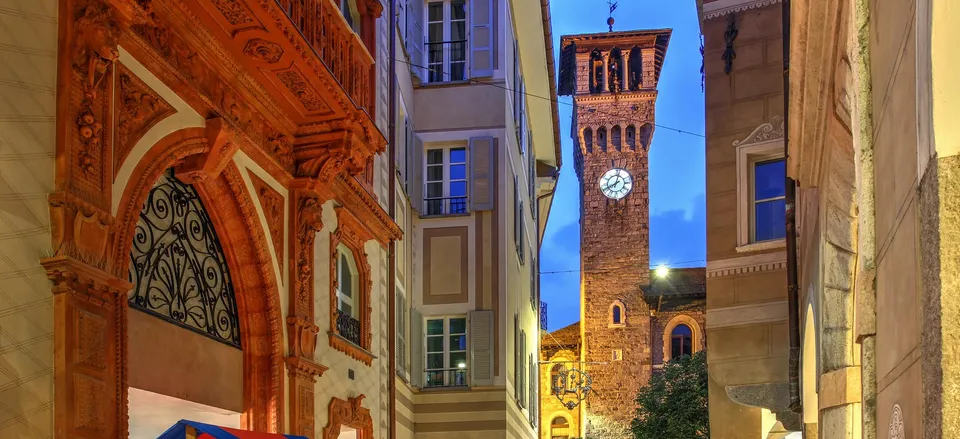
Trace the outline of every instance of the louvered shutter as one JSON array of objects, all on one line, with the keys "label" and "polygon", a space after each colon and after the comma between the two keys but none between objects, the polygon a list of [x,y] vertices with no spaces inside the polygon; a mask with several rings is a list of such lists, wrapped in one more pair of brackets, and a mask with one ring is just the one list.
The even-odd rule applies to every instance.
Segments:
[{"label": "louvered shutter", "polygon": [[526,362],[524,361],[526,358],[526,335],[525,331],[521,330],[520,335],[520,349],[519,356],[520,360],[519,362],[521,369],[519,374],[520,382],[518,387],[520,391],[520,406],[526,409],[527,405],[526,385],[527,387]]},{"label": "louvered shutter", "polygon": [[494,194],[495,145],[494,137],[486,136],[484,137],[474,137],[469,140],[470,167],[471,171],[470,178],[470,190],[469,195],[471,203],[471,211],[480,211],[493,210],[495,193]]},{"label": "louvered shutter", "polygon": [[468,314],[469,322],[471,357],[471,371],[472,385],[479,386],[493,385],[493,354],[494,346],[493,342],[494,322],[493,311],[488,310],[482,311],[473,311]]},{"label": "louvered shutter", "polygon": [[411,384],[415,387],[419,388],[423,386],[424,372],[424,358],[423,345],[425,338],[423,317],[421,313],[412,309],[411,314],[411,368],[410,372],[411,376]]},{"label": "louvered shutter", "polygon": [[476,0],[470,2],[471,8],[472,31],[470,36],[471,58],[471,77],[489,77],[493,75],[494,65],[494,38],[493,23],[496,17],[493,5],[494,0]]},{"label": "louvered shutter", "polygon": [[529,412],[528,410],[530,424],[536,427],[537,411],[539,403],[537,388],[538,380],[537,374],[538,368],[533,354],[530,354],[529,365],[529,393],[530,401]]},{"label": "louvered shutter", "polygon": [[401,291],[397,288],[396,295],[396,329],[397,333],[396,344],[397,353],[396,366],[402,371],[407,371],[406,356],[406,344],[407,340],[406,329],[406,307],[405,298]]},{"label": "louvered shutter", "polygon": [[411,0],[408,4],[408,26],[406,43],[407,47],[407,51],[411,59],[410,66],[411,70],[421,81],[424,77],[422,68],[425,64],[423,55],[424,35],[424,29],[423,22],[425,18],[424,7],[425,2],[422,0]]},{"label": "louvered shutter", "polygon": [[408,195],[416,211],[422,213],[424,204],[422,196],[423,190],[423,173],[424,163],[423,159],[424,153],[422,139],[414,132],[412,135],[412,144],[408,153],[409,160],[408,171],[410,175],[410,181],[408,187]]},{"label": "louvered shutter", "polygon": [[520,332],[519,315],[514,315],[514,343],[515,347],[514,360],[514,381],[515,399],[519,402],[522,394],[521,387],[521,370],[522,358],[521,349]]}]

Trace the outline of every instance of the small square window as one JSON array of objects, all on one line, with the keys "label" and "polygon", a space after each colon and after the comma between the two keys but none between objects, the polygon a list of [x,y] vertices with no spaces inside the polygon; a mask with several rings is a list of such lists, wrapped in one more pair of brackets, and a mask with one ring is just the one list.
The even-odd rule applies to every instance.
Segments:
[{"label": "small square window", "polygon": [[622,349],[614,349],[612,352],[612,361],[622,361],[623,357],[622,353]]}]

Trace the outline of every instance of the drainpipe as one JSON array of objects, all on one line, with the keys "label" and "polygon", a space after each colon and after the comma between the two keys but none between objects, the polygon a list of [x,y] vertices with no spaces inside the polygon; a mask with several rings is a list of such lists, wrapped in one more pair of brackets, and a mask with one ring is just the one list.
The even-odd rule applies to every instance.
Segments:
[{"label": "drainpipe", "polygon": [[[396,222],[396,98],[397,89],[396,68],[396,53],[397,21],[396,0],[390,0],[389,15],[389,62],[388,135],[388,214],[392,221]],[[396,425],[396,361],[396,305],[396,240],[391,240],[388,245],[388,334],[389,364],[388,368],[389,410],[389,439],[397,438]]]},{"label": "drainpipe", "polygon": [[[796,223],[796,182],[790,177],[786,175],[785,180],[786,261],[788,290],[789,369],[789,387],[790,409],[797,413],[802,413],[802,405],[799,388],[800,370],[800,333],[798,279]],[[790,0],[783,0],[782,6],[784,107],[788,114],[790,106],[789,95],[790,86],[789,77],[790,33]],[[788,127],[789,117],[785,117],[784,122],[784,155],[789,161],[789,132]]]}]

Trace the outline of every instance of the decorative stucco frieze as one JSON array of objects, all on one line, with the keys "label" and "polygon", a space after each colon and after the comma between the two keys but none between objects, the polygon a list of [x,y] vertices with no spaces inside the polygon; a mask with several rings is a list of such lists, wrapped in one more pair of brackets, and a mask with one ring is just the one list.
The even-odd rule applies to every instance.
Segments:
[{"label": "decorative stucco frieze", "polygon": [[724,16],[733,13],[759,8],[766,6],[780,3],[782,0],[718,0],[704,3],[702,7],[702,14],[703,20],[707,20]]}]

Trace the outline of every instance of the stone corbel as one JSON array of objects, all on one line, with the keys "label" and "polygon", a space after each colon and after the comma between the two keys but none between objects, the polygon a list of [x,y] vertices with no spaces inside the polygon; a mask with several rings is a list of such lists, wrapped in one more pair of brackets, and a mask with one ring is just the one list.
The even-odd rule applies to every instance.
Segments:
[{"label": "stone corbel", "polygon": [[295,143],[296,177],[313,179],[321,185],[330,185],[342,171],[354,176],[363,172],[367,159],[374,154],[363,143],[354,131],[345,129],[326,133],[308,136],[298,139]]},{"label": "stone corbel", "polygon": [[725,386],[725,390],[729,398],[736,403],[747,406],[761,408],[769,410],[777,416],[777,420],[789,431],[801,431],[802,423],[800,415],[790,409],[789,394],[789,384],[785,382],[760,384]]},{"label": "stone corbel", "polygon": [[185,158],[175,169],[177,178],[183,181],[194,183],[205,180],[209,181],[216,179],[223,170],[232,160],[239,148],[236,130],[221,118],[217,117],[206,120],[206,134],[209,147],[206,153],[194,155]]}]

